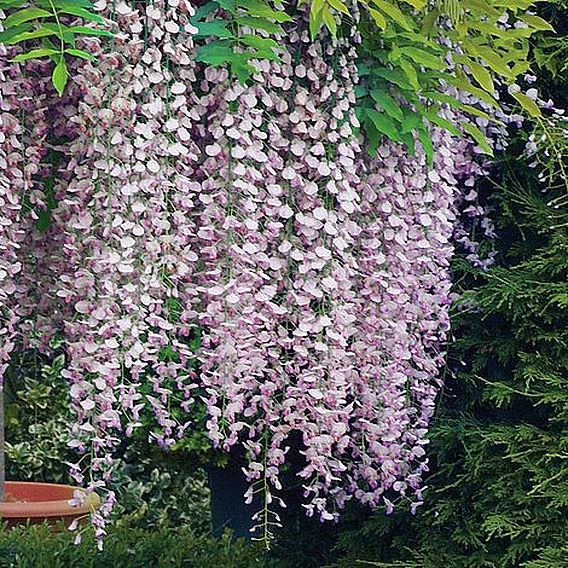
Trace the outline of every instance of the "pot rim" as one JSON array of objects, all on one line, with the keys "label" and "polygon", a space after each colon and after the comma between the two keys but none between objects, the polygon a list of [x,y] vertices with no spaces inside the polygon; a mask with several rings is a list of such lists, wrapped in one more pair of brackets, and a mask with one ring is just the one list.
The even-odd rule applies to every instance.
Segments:
[{"label": "pot rim", "polygon": [[21,518],[28,518],[71,517],[77,517],[89,514],[95,510],[100,506],[100,497],[95,493],[89,493],[84,504],[77,506],[73,506],[69,504],[69,500],[73,498],[73,491],[85,489],[69,485],[35,482],[6,481],[6,490],[9,492],[10,487],[16,487],[34,489],[43,489],[55,488],[68,490],[69,494],[68,498],[58,499],[51,499],[38,501],[16,502],[0,502],[0,519]]}]

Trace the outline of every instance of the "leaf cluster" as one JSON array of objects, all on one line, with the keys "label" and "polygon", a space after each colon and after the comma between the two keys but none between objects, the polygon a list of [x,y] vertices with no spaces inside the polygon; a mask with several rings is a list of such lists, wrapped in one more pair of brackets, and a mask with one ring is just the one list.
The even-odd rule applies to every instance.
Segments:
[{"label": "leaf cluster", "polygon": [[[528,70],[529,39],[537,32],[554,30],[548,22],[530,11],[537,3],[530,0],[471,0],[430,3],[423,0],[358,0],[361,15],[358,20],[351,18],[349,4],[341,0],[306,0],[302,4],[310,4],[310,27],[313,38],[324,27],[334,36],[341,32],[340,19],[349,20],[349,27],[357,26],[363,37],[360,53],[360,73],[362,80],[358,90],[358,111],[372,154],[383,137],[405,145],[410,153],[414,153],[415,137],[420,140],[431,162],[433,150],[429,138],[429,126],[436,125],[456,134],[469,135],[486,154],[493,152],[484,134],[475,124],[476,120],[495,121],[487,109],[500,107],[498,89],[500,85],[514,85]],[[534,101],[519,89],[511,89],[512,96],[529,116],[539,116],[541,111]],[[440,116],[440,109],[444,104],[456,109],[471,120],[449,121]],[[479,105],[466,105],[447,93],[449,87],[473,96]]]},{"label": "leaf cluster", "polygon": [[281,24],[292,19],[285,11],[275,9],[268,0],[211,0],[196,10],[190,22],[199,30],[194,39],[209,38],[212,39],[200,47],[197,53],[196,60],[215,67],[228,66],[233,74],[242,82],[246,82],[257,71],[250,61],[257,60],[279,60],[278,44],[272,36],[278,36],[282,31]]},{"label": "leaf cluster", "polygon": [[[105,19],[93,12],[93,3],[89,0],[0,0],[0,10],[9,15],[1,22],[4,30],[0,32],[0,43],[10,46],[22,46],[22,52],[12,58],[11,62],[20,62],[48,58],[53,62],[52,83],[57,92],[62,95],[69,79],[68,59],[73,58],[91,60],[96,58],[90,53],[77,47],[77,40],[85,36],[112,36],[111,32],[101,27],[106,24]],[[74,25],[77,20],[96,25],[92,27],[85,25]],[[73,25],[66,25],[69,20]]]}]

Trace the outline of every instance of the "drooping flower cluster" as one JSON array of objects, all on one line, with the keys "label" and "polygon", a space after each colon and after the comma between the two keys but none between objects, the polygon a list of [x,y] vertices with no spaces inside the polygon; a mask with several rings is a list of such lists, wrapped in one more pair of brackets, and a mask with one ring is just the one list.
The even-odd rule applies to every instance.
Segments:
[{"label": "drooping flower cluster", "polygon": [[[187,361],[193,356],[186,343],[193,332],[193,308],[195,292],[192,277],[197,256],[192,245],[195,191],[191,181],[193,164],[199,156],[192,139],[193,120],[197,117],[190,86],[194,81],[193,63],[188,54],[192,46],[188,18],[194,13],[188,1],[132,6],[122,1],[111,6],[119,32],[112,44],[99,48],[97,63],[84,65],[73,77],[74,110],[70,115],[71,130],[66,171],[58,188],[61,200],[54,214],[56,225],[64,228],[63,251],[67,268],[59,277],[57,296],[74,314],[64,324],[70,361],[66,374],[71,383],[72,405],[78,419],[72,428],[72,447],[91,454],[89,491],[105,485],[112,477],[113,451],[120,437],[129,435],[140,423],[140,413],[146,403],[152,408],[158,422],[154,435],[162,446],[169,447],[187,426],[171,412],[179,401],[183,409],[191,400],[192,374]],[[115,497],[111,491],[94,519],[98,536],[104,535],[104,520],[111,508]],[[83,468],[78,464],[72,468],[76,481],[83,482]],[[100,1],[98,7],[104,15],[110,8]]]},{"label": "drooping flower cluster", "polygon": [[[321,473],[324,485],[345,469],[336,458],[325,459],[325,445],[333,445],[335,437],[347,440],[350,381],[355,362],[346,347],[354,320],[348,250],[358,229],[348,216],[357,209],[355,156],[360,150],[352,128],[357,123],[352,112],[353,90],[349,77],[354,75],[352,47],[348,56],[330,45],[328,51],[318,42],[312,45],[302,24],[290,33],[286,52],[279,63],[261,62],[256,83],[248,88],[236,84],[226,89],[222,72],[207,70],[208,83],[223,94],[222,101],[207,113],[210,144],[206,145],[202,191],[205,207],[200,218],[199,247],[204,259],[204,269],[200,274],[200,290],[205,301],[200,321],[204,328],[200,378],[207,389],[210,418],[208,425],[211,440],[227,449],[242,440],[249,454],[248,477],[252,481],[263,487],[266,478],[277,488],[290,432],[303,430],[307,465],[303,475],[311,480]],[[336,78],[325,57],[334,58],[341,72]],[[322,388],[331,396],[325,403]]]},{"label": "drooping flower cluster", "polygon": [[21,264],[18,258],[18,244],[22,239],[22,231],[20,226],[21,204],[22,196],[30,182],[29,175],[25,170],[25,148],[23,142],[23,127],[17,112],[17,98],[15,92],[9,92],[18,86],[10,81],[10,70],[15,76],[19,70],[9,68],[4,62],[7,57],[7,51],[5,47],[0,46],[0,216],[0,388],[13,349],[18,319],[11,301],[16,289],[14,280],[21,269]]},{"label": "drooping flower cluster", "polygon": [[[70,445],[90,458],[89,492],[105,486],[111,480],[117,441],[140,425],[141,412],[148,407],[156,417],[155,439],[166,449],[182,436],[191,421],[192,391],[201,386],[208,412],[207,428],[213,445],[229,451],[241,444],[247,455],[245,471],[251,483],[248,500],[260,493],[262,506],[256,518],[266,528],[279,521],[272,508],[293,434],[301,433],[300,451],[305,459],[301,471],[308,514],[332,521],[349,498],[391,510],[398,499],[420,504],[428,424],[433,412],[448,325],[451,243],[458,205],[480,169],[472,144],[437,129],[431,133],[437,156],[430,167],[420,147],[413,157],[390,142],[371,159],[359,134],[355,108],[357,38],[310,40],[304,19],[298,18],[280,39],[282,61],[260,61],[250,85],[239,84],[222,68],[196,67],[189,19],[194,11],[187,0],[160,0],[148,5],[99,1],[99,11],[112,14],[119,33],[106,44],[93,39],[87,46],[99,59],[78,67],[57,115],[46,113],[59,137],[64,138],[53,195],[56,202],[47,231],[32,230],[25,258],[36,258],[39,314],[56,314],[51,327],[62,326],[67,339],[72,403],[76,416]],[[16,139],[20,126],[1,115],[0,147],[6,155],[16,148],[11,179],[1,186],[8,204],[1,230],[16,244],[22,192],[36,170],[24,173],[22,147]],[[19,267],[14,246],[3,235],[0,274],[5,298]],[[110,491],[93,519],[100,538],[115,496]],[[85,483],[83,458],[72,468],[76,482]],[[202,340],[197,354],[188,346],[199,325]],[[45,317],[39,326],[41,343],[46,343],[51,331]],[[195,377],[191,361],[199,357],[200,373]],[[12,334],[12,319],[6,318],[4,334]]]},{"label": "drooping flower cluster", "polygon": [[291,433],[301,431],[305,467],[298,473],[304,480],[307,512],[334,520],[347,498],[392,509],[392,495],[420,503],[421,474],[427,469],[424,446],[439,384],[438,375],[449,322],[450,261],[460,180],[471,180],[482,169],[475,165],[476,153],[472,144],[437,130],[432,134],[438,156],[430,169],[421,150],[413,157],[391,143],[380,147],[378,158],[369,160],[354,131],[358,124],[354,114],[355,48],[352,44],[311,43],[301,23],[285,40],[286,52],[281,63],[262,63],[253,86],[227,85],[224,71],[207,70],[204,85],[208,94],[206,158],[201,171],[203,207],[198,234],[204,269],[198,275],[203,304],[200,322],[204,328],[200,375],[207,393],[211,441],[227,450],[244,440],[249,462],[245,469],[251,484],[248,499],[263,491],[265,500],[257,518],[265,525],[270,521],[271,491],[278,489]]},{"label": "drooping flower cluster", "polygon": [[47,114],[48,110],[47,100],[49,91],[43,65],[33,62],[15,65],[8,60],[18,53],[17,48],[10,48],[0,45],[0,386],[9,361],[11,352],[16,344],[25,340],[30,334],[23,324],[37,308],[38,291],[34,277],[34,265],[41,261],[29,250],[37,230],[38,211],[44,210],[44,197],[41,179],[47,176],[45,158],[47,151],[45,143],[48,126]]}]

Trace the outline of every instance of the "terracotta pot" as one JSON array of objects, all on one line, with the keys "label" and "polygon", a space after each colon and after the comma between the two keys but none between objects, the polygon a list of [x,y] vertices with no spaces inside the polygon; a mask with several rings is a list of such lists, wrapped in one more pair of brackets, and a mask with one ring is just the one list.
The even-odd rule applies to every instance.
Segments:
[{"label": "terracotta pot", "polygon": [[43,483],[6,481],[6,492],[7,498],[5,502],[0,502],[0,520],[7,523],[8,527],[30,523],[34,524],[46,521],[52,525],[62,521],[67,527],[75,520],[87,519],[91,511],[99,507],[100,503],[99,497],[94,492],[88,495],[84,504],[77,506],[70,505],[69,500],[74,498],[74,493],[78,488],[66,485]]}]

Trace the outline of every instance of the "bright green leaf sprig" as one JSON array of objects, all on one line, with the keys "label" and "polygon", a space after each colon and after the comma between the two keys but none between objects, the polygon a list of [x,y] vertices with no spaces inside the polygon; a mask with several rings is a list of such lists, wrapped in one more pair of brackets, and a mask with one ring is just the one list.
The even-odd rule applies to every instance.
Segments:
[{"label": "bright green leaf sprig", "polygon": [[[422,0],[355,0],[361,14],[357,25],[363,39],[359,56],[361,81],[357,91],[357,112],[370,149],[373,154],[384,137],[405,144],[410,153],[414,152],[415,136],[420,140],[431,162],[433,155],[428,126],[434,124],[457,134],[465,133],[475,140],[484,152],[491,154],[491,147],[482,131],[472,121],[462,120],[454,124],[439,116],[441,105],[448,105],[467,117],[477,117],[496,122],[493,117],[476,106],[466,105],[446,93],[449,85],[472,95],[487,106],[499,108],[496,85],[513,85],[528,69],[529,40],[535,32],[554,31],[550,23],[530,12],[537,2],[533,0],[440,0],[433,2]],[[340,33],[342,20],[353,26],[353,20],[349,21],[351,1],[346,0],[300,0],[300,4],[308,4],[310,8],[310,30],[313,39],[324,27],[334,36]],[[529,116],[536,117],[541,114],[538,104],[516,87],[509,92]]]},{"label": "bright green leaf sprig", "polygon": [[233,74],[242,82],[245,82],[257,71],[250,61],[256,59],[279,60],[278,43],[268,35],[277,35],[281,30],[281,24],[292,19],[286,12],[276,9],[267,0],[212,0],[196,10],[191,22],[199,31],[194,38],[213,38],[213,40],[200,47],[197,54],[197,60],[216,67],[228,66]]},{"label": "bright green leaf sprig", "polygon": [[0,43],[7,45],[21,45],[24,51],[15,56],[11,61],[20,62],[48,57],[53,61],[52,83],[58,94],[62,96],[69,79],[68,58],[75,57],[89,60],[94,59],[93,55],[76,47],[76,40],[82,36],[112,36],[111,32],[101,27],[88,27],[84,25],[67,25],[63,22],[70,17],[94,23],[100,26],[105,24],[105,20],[100,16],[92,12],[93,4],[88,0],[0,0],[0,10],[9,15],[4,20],[0,20],[3,30],[0,34]]}]

